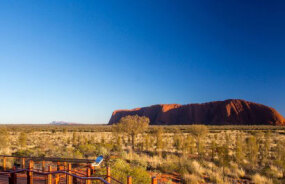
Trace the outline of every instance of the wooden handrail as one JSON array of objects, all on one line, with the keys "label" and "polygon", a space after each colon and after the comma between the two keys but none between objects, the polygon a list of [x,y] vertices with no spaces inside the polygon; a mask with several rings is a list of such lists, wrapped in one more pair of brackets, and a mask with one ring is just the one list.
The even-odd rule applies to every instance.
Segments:
[{"label": "wooden handrail", "polygon": [[18,170],[9,170],[11,171],[0,172],[0,175],[11,174],[19,173],[24,172],[31,172],[35,174],[44,175],[48,175],[52,174],[50,175],[57,174],[64,174],[83,180],[99,180],[105,184],[111,184],[105,180],[101,177],[84,177],[80,176],[70,173],[67,171],[56,171],[46,172],[42,172],[31,169],[20,169]]},{"label": "wooden handrail", "polygon": [[116,179],[110,176],[109,179],[110,177],[110,182],[113,181],[117,182],[119,184],[123,184],[123,183]]},{"label": "wooden handrail", "polygon": [[0,155],[0,157],[4,157],[5,159],[5,157],[14,158],[20,158],[31,159],[41,161],[55,161],[66,162],[83,163],[92,163],[96,160],[94,159],[82,159],[66,158],[50,157],[35,157],[21,156],[5,155]]}]

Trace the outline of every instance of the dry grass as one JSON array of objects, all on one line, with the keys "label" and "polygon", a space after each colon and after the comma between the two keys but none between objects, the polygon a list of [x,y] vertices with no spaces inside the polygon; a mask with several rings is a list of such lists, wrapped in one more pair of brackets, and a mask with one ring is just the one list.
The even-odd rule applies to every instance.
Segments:
[{"label": "dry grass", "polygon": [[[133,151],[128,141],[128,137],[124,136],[122,142],[122,151],[118,153],[114,151],[110,151],[115,144],[115,138],[107,126],[100,126],[96,128],[89,126],[58,126],[44,127],[40,126],[30,129],[29,125],[21,127],[8,127],[9,131],[9,147],[0,149],[0,154],[11,154],[21,150],[33,150],[35,155],[39,155],[43,153],[47,156],[72,157],[81,158],[85,156],[77,152],[79,148],[73,145],[73,137],[75,132],[76,134],[78,145],[83,144],[94,145],[101,144],[96,150],[104,155],[115,154],[127,161],[134,166],[143,167],[155,172],[172,173],[180,173],[186,183],[197,183],[206,182],[205,177],[212,183],[232,183],[232,180],[247,176],[248,177],[254,173],[259,173],[252,176],[252,181],[258,183],[273,183],[272,179],[280,181],[283,176],[283,169],[272,160],[276,157],[276,148],[279,142],[285,140],[284,128],[274,127],[253,127],[249,126],[239,127],[210,127],[210,131],[202,141],[204,148],[204,153],[198,160],[197,143],[193,143],[193,153],[188,152],[184,154],[182,149],[178,150],[174,147],[174,141],[175,134],[170,129],[172,126],[166,128],[163,136],[163,148],[160,154],[157,152],[155,135],[148,133],[157,127],[151,127],[145,135],[139,135],[135,141],[139,144],[143,144],[146,136],[150,136],[150,147],[147,151],[144,148]],[[260,142],[260,146],[264,145],[266,130],[271,130],[269,140],[270,146],[268,155],[273,159],[268,159],[266,166],[269,168],[264,169],[265,166],[257,164],[253,166],[250,159],[245,157],[242,162],[238,162],[234,159],[236,148],[236,137],[241,134],[244,145],[247,137],[256,136]],[[227,145],[229,149],[229,155],[230,159],[229,163],[222,164],[220,158],[220,154],[215,154],[213,161],[211,157],[211,147],[212,140],[216,141],[217,146]],[[23,148],[19,147],[18,140],[21,131],[27,132],[28,137],[27,146]],[[189,127],[185,126],[175,126],[182,130],[181,135],[185,141],[186,136],[193,136],[189,132]],[[248,148],[244,147],[242,151],[247,151]],[[89,158],[96,157],[94,155]]]},{"label": "dry grass", "polygon": [[273,184],[272,180],[265,177],[266,176],[261,176],[260,174],[256,174],[252,176],[252,181],[256,184]]},{"label": "dry grass", "polygon": [[203,178],[200,177],[194,174],[185,174],[184,173],[183,178],[186,184],[199,184],[204,182]]}]

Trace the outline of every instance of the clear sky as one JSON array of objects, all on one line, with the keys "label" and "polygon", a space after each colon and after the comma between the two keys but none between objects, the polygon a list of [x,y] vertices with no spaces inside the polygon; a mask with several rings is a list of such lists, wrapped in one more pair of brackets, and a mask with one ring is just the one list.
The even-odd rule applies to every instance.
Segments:
[{"label": "clear sky", "polygon": [[125,109],[164,103],[195,103],[236,98],[257,102],[274,107],[284,116],[285,110],[285,2],[281,1],[252,0],[220,1],[206,0],[196,1],[133,1],[98,1],[74,1],[70,0],[28,1],[0,1],[0,123],[48,123],[54,120],[87,123],[107,123],[113,110]]}]

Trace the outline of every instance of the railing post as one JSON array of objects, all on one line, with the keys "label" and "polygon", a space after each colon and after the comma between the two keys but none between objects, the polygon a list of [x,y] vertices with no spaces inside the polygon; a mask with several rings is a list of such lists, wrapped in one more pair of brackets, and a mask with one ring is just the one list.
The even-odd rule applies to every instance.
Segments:
[{"label": "railing post", "polygon": [[3,170],[6,171],[6,157],[3,157]]},{"label": "railing post", "polygon": [[45,161],[43,159],[42,164],[42,172],[45,172]]},{"label": "railing post", "polygon": [[157,184],[157,178],[156,177],[152,177],[152,184]]},{"label": "railing post", "polygon": [[67,170],[67,162],[64,162],[64,170]]},{"label": "railing post", "polygon": [[95,172],[95,167],[91,165],[90,166],[91,170],[91,174],[92,176]]},{"label": "railing post", "polygon": [[55,175],[55,184],[59,184],[60,176],[58,173]]},{"label": "railing post", "polygon": [[[60,179],[60,175],[58,172],[55,176],[55,184],[59,184]],[[60,169],[60,162],[57,162],[57,166],[56,170],[59,171]]]},{"label": "railing post", "polygon": [[57,162],[57,171],[61,170],[60,169],[60,162]]},{"label": "railing post", "polygon": [[111,183],[111,170],[109,166],[107,168],[107,178],[106,178],[108,183]]},{"label": "railing post", "polygon": [[28,170],[29,169],[27,172],[27,184],[33,184],[33,171],[32,173],[33,165],[33,161],[31,160],[30,159],[29,164]]},{"label": "railing post", "polygon": [[[50,173],[47,175],[47,180],[46,184],[52,184],[52,174]],[[48,166],[48,172],[53,172],[52,171],[52,166]]]},{"label": "railing post", "polygon": [[127,184],[132,184],[132,178],[133,177],[129,176],[127,178]]},{"label": "railing post", "polygon": [[[9,177],[9,184],[16,184],[17,182],[17,180],[16,173],[11,173]],[[13,167],[13,171],[17,170],[15,169],[17,168]]]},{"label": "railing post", "polygon": [[77,179],[77,178],[73,176],[72,179],[72,183],[74,184],[78,184]]},{"label": "railing post", "polygon": [[[88,177],[92,176],[91,175],[91,169],[89,168],[87,168],[86,175]],[[91,180],[87,179],[86,182],[86,184],[91,184]]]},{"label": "railing post", "polygon": [[59,170],[62,171],[68,170],[68,168],[65,169],[64,166],[59,166]]},{"label": "railing post", "polygon": [[[67,174],[66,175],[66,184],[72,184],[72,176],[71,176]],[[70,173],[71,173],[72,166],[70,162],[68,165],[67,172]]]},{"label": "railing post", "polygon": [[22,168],[25,169],[25,158],[22,158]]}]

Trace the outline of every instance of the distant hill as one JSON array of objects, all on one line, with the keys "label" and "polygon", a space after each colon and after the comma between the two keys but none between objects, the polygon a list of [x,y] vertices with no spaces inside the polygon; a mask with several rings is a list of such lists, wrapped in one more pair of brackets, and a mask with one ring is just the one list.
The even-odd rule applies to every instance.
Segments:
[{"label": "distant hill", "polygon": [[230,99],[223,101],[217,101],[205,103],[197,104],[189,104],[185,105],[175,104],[162,104],[128,110],[118,110],[114,111],[110,119],[109,124],[113,124],[118,122],[122,117],[129,115],[134,115],[145,116],[149,118],[151,125],[186,125],[195,124],[218,125],[285,125],[285,120],[283,116],[279,114],[276,110],[270,107],[260,104],[243,100],[237,99]]},{"label": "distant hill", "polygon": [[54,125],[76,125],[81,123],[68,122],[62,121],[53,121],[49,124]]}]

